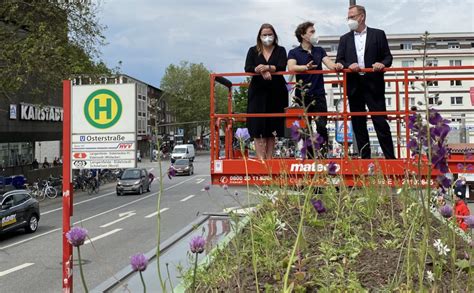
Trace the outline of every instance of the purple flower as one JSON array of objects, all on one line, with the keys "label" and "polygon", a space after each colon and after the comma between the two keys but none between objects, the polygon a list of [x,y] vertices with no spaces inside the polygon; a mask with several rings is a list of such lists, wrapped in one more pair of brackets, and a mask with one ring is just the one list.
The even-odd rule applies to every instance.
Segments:
[{"label": "purple flower", "polygon": [[368,175],[374,175],[375,173],[375,164],[373,163],[369,163],[368,168]]},{"label": "purple flower", "polygon": [[290,129],[291,131],[291,136],[294,141],[299,142],[301,138],[301,129],[300,125],[298,121],[295,121],[292,125]]},{"label": "purple flower", "polygon": [[439,208],[439,210],[440,214],[445,218],[450,218],[452,216],[453,212],[452,207],[446,204]]},{"label": "purple flower", "polygon": [[190,249],[192,253],[202,253],[204,250],[206,242],[203,236],[196,236],[192,238],[190,244]]},{"label": "purple flower", "polygon": [[318,213],[319,214],[325,213],[326,212],[326,208],[324,206],[323,202],[320,200],[311,199],[311,203]]},{"label": "purple flower", "polygon": [[467,164],[466,168],[464,168],[468,171],[473,171],[473,169],[474,169],[472,164]]},{"label": "purple flower", "polygon": [[322,145],[324,142],[324,138],[320,135],[317,133],[313,133],[310,138],[306,138],[300,151],[301,151],[302,157],[305,158],[308,151],[312,151],[316,152],[320,150]]},{"label": "purple flower", "polygon": [[444,188],[446,189],[451,187],[451,180],[445,176],[443,174],[442,176],[438,176],[437,179],[438,183]]},{"label": "purple flower", "polygon": [[337,168],[337,164],[333,162],[329,162],[328,167],[327,165],[328,174],[331,175],[336,175]]},{"label": "purple flower", "polygon": [[471,215],[467,216],[464,220],[466,224],[467,224],[469,228],[474,228],[474,215]]},{"label": "purple flower", "polygon": [[144,254],[143,253],[139,253],[132,256],[131,257],[130,261],[133,271],[138,271],[142,272],[142,271],[146,270],[148,264],[148,260]]},{"label": "purple flower", "polygon": [[79,227],[73,227],[71,230],[66,233],[66,237],[68,241],[72,246],[77,247],[83,245],[85,240],[86,239],[88,235],[88,231],[86,229]]},{"label": "purple flower", "polygon": [[468,151],[465,153],[465,157],[468,161],[469,160],[473,158],[473,156],[472,152]]},{"label": "purple flower", "polygon": [[464,164],[462,163],[458,163],[457,165],[457,169],[460,170],[464,170]]},{"label": "purple flower", "polygon": [[210,185],[208,184],[204,186],[204,190],[207,191],[211,190],[210,189]]},{"label": "purple flower", "polygon": [[244,141],[250,138],[250,136],[247,128],[239,128],[236,130],[235,137],[238,139]]},{"label": "purple flower", "polygon": [[176,176],[176,171],[173,167],[169,167],[167,174],[169,179],[173,179],[171,178]]}]

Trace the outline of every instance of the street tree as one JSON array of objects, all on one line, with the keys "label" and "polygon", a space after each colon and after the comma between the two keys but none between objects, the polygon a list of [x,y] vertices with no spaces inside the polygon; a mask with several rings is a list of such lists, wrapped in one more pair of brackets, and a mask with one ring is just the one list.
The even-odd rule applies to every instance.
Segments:
[{"label": "street tree", "polygon": [[[178,128],[185,128],[185,139],[191,139],[193,134],[200,136],[204,133],[195,134],[193,130],[198,125],[202,126],[201,129],[209,128],[210,106],[210,71],[201,63],[198,64],[182,61],[179,65],[171,64],[166,68],[165,73],[161,81],[160,88],[167,93],[166,100],[175,114],[178,122],[183,124]],[[216,107],[217,113],[226,113],[227,99],[227,88],[217,83],[215,87]]]},{"label": "street tree", "polygon": [[42,97],[56,91],[61,87],[61,81],[78,74],[86,74],[90,76],[96,74],[107,74],[111,73],[105,64],[99,60],[101,46],[106,42],[102,32],[104,28],[99,22],[97,11],[99,7],[96,1],[81,1],[1,0],[0,8],[0,95],[6,97],[20,92],[32,96]]}]

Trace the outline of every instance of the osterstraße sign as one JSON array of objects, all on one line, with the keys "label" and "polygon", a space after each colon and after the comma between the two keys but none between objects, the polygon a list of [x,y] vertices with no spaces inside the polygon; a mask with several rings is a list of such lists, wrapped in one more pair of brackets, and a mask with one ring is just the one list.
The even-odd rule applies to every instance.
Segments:
[{"label": "osterstra\u00dfe sign", "polygon": [[59,122],[63,121],[63,111],[62,107],[42,105],[22,103],[20,105],[20,119],[23,120],[47,121]]}]

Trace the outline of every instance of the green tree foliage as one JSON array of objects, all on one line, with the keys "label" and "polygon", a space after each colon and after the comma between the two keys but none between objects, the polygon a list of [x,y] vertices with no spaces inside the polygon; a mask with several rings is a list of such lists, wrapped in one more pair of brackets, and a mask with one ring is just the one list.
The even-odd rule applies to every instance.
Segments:
[{"label": "green tree foliage", "polygon": [[[164,97],[169,104],[172,111],[175,113],[177,121],[181,123],[192,122],[197,122],[192,124],[183,124],[187,138],[190,139],[192,134],[192,130],[197,124],[209,128],[210,106],[210,72],[202,63],[198,64],[190,63],[184,61],[177,65],[171,64],[166,68],[165,73],[161,81],[160,88],[166,93]],[[216,84],[215,90],[216,104],[216,113],[227,113],[227,102],[228,90],[223,85]]]},{"label": "green tree foliage", "polygon": [[104,44],[103,27],[99,24],[97,16],[98,5],[92,3],[95,1],[83,1],[1,0],[0,8],[0,94],[7,97],[20,91],[33,96],[40,96],[55,90],[61,87],[61,81],[77,74],[86,74],[90,76],[96,74],[107,74],[111,72],[104,63],[97,61],[100,53],[99,48]]},{"label": "green tree foliage", "polygon": [[[243,86],[236,88],[233,92],[233,109],[235,113],[246,113],[247,111],[248,97],[248,86]],[[239,122],[237,123],[236,123],[235,127],[246,127],[244,122]],[[252,77],[247,77],[244,83],[250,84],[251,78]]]}]

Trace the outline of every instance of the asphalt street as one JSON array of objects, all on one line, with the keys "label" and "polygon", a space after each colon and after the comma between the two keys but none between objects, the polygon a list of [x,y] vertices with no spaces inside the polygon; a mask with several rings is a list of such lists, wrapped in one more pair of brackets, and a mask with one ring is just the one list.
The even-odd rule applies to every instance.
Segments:
[{"label": "asphalt street", "polygon": [[[81,247],[81,255],[84,261],[84,270],[89,290],[100,284],[128,265],[130,256],[136,253],[149,251],[157,246],[157,196],[159,188],[159,180],[155,180],[150,192],[139,195],[116,196],[114,183],[102,186],[99,194],[93,195],[78,192],[74,197],[74,215],[71,222],[87,229],[91,240]],[[26,234],[21,231],[0,235],[0,292],[60,292],[62,275],[62,243],[61,239],[62,225],[62,198],[53,199],[41,202],[41,217],[38,230],[33,234]],[[162,221],[161,230],[161,243],[205,212],[222,212],[224,208],[239,207],[238,202],[247,202],[244,188],[239,188],[226,190],[213,185],[208,192],[203,189],[210,182],[209,169],[209,155],[196,156],[194,176],[178,176],[170,179],[165,175],[162,180],[164,192],[162,197],[160,213]],[[84,292],[80,282],[78,265],[74,265],[74,289],[78,292]],[[143,162],[139,165],[148,169],[158,178],[159,170],[158,163]],[[169,162],[162,162],[163,174],[169,166]],[[239,193],[236,199],[234,194],[237,189]],[[77,258],[77,249],[73,255]]]}]

